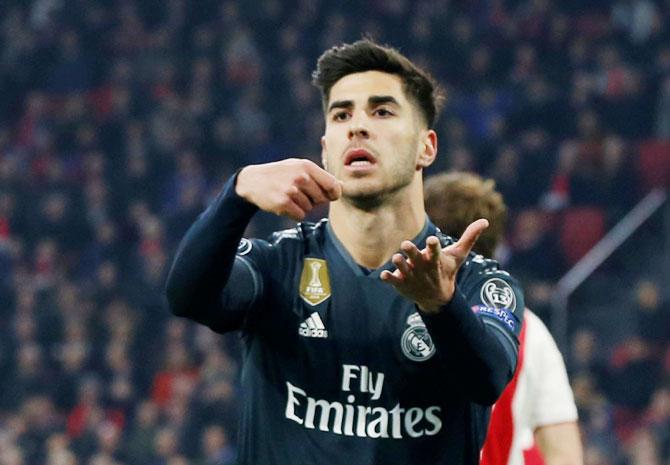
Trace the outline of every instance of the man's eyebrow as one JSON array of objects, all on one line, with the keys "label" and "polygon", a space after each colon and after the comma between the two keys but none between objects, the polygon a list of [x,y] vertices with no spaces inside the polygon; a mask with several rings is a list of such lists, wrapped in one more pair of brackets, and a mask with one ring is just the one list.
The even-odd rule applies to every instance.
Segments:
[{"label": "man's eyebrow", "polygon": [[[388,95],[373,95],[368,98],[368,106],[375,106],[385,104],[392,104],[400,106],[400,104],[395,97]],[[343,108],[345,109],[354,107],[354,102],[351,100],[339,100],[333,102],[329,105],[328,112],[332,111],[334,109],[339,108]]]},{"label": "man's eyebrow", "polygon": [[351,100],[339,100],[333,102],[329,105],[328,112],[329,112],[336,108],[349,108],[353,107],[353,101]]},{"label": "man's eyebrow", "polygon": [[387,95],[381,95],[377,96],[370,96],[368,99],[368,105],[373,106],[390,103],[395,105],[400,106],[400,104],[393,96]]}]

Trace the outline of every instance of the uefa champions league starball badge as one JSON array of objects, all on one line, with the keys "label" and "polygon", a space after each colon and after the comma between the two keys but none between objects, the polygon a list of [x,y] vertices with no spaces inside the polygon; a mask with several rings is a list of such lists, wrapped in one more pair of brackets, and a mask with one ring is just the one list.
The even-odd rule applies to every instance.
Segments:
[{"label": "uefa champions league starball badge", "polygon": [[516,306],[516,298],[512,287],[505,281],[499,278],[492,278],[485,282],[481,289],[480,296],[482,302],[489,307],[500,309],[507,309],[514,313]]}]

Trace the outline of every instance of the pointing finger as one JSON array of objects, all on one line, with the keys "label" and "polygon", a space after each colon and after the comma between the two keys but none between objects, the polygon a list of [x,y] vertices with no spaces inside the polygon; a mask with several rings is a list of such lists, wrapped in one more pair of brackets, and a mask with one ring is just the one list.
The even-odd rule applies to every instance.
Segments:
[{"label": "pointing finger", "polygon": [[331,174],[314,163],[310,161],[307,167],[308,172],[314,180],[327,196],[332,201],[339,199],[342,194],[342,186],[340,181]]},{"label": "pointing finger", "polygon": [[309,174],[305,174],[303,178],[298,181],[298,186],[310,199],[314,205],[319,204],[330,201],[327,194]]},{"label": "pointing finger", "polygon": [[283,211],[278,213],[287,216],[292,219],[296,221],[302,221],[306,217],[306,213],[298,204],[293,201],[289,201],[285,206]]},{"label": "pointing finger", "polygon": [[308,196],[297,188],[294,187],[292,192],[289,194],[294,203],[298,205],[302,211],[306,213],[312,210],[313,206],[312,202]]}]

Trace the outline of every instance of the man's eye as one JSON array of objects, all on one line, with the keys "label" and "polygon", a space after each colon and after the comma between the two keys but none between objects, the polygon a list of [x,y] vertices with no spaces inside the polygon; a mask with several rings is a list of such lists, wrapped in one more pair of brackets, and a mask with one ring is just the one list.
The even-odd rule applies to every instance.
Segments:
[{"label": "man's eye", "polygon": [[347,120],[349,116],[348,112],[342,111],[340,112],[336,112],[333,116],[333,120],[336,121],[345,121]]},{"label": "man's eye", "polygon": [[385,108],[379,108],[374,111],[374,114],[378,116],[385,117],[392,116],[393,114],[392,112]]}]

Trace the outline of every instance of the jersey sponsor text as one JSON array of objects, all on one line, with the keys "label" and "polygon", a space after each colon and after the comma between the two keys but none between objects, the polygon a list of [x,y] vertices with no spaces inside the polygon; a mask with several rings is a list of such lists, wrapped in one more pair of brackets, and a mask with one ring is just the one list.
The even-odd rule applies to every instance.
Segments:
[{"label": "jersey sponsor text", "polygon": [[[373,407],[366,405],[356,404],[356,397],[353,393],[348,395],[345,402],[331,401],[310,397],[305,390],[287,381],[287,400],[285,410],[285,417],[309,429],[315,429],[340,435],[361,437],[401,439],[407,437],[416,438],[436,435],[442,429],[441,406],[431,406],[426,408],[414,407],[402,407],[398,402],[390,409],[381,406]],[[367,366],[345,365],[343,367],[342,392],[351,392],[351,387],[358,386],[361,393],[371,393],[370,401],[380,399],[385,374],[371,372]],[[359,378],[359,383],[351,383],[355,378]]]}]

